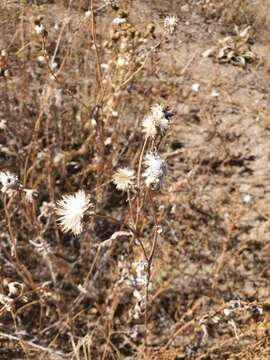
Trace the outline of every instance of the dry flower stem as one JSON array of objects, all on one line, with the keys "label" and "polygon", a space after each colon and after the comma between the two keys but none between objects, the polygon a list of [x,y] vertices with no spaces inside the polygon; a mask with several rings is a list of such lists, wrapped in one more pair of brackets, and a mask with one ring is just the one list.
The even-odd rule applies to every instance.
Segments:
[{"label": "dry flower stem", "polygon": [[139,160],[138,172],[137,177],[137,189],[138,193],[137,198],[137,209],[135,227],[136,232],[137,230],[139,217],[141,205],[141,174],[142,164],[146,147],[148,142],[148,138],[146,135],[146,137],[143,144]]},{"label": "dry flower stem", "polygon": [[129,213],[132,220],[133,226],[135,231],[135,218],[134,214],[133,207],[131,199],[129,187],[127,190],[128,199],[129,207]]},{"label": "dry flower stem", "polygon": [[154,221],[154,237],[150,254],[146,260],[147,262],[147,280],[145,290],[146,295],[145,316],[145,343],[146,353],[148,356],[149,344],[148,338],[149,336],[148,322],[149,318],[149,287],[151,279],[151,271],[153,259],[157,244],[158,235],[157,231],[158,225],[157,216],[155,206],[152,195],[152,190],[149,188],[147,192],[148,194],[149,201],[152,208],[153,215]]},{"label": "dry flower stem", "polygon": [[143,62],[141,66],[132,74],[118,87],[121,88],[128,84],[144,67],[146,63],[147,60],[154,50],[160,46],[160,43],[158,43],[150,49],[148,53],[147,53]]},{"label": "dry flower stem", "polygon": [[97,45],[96,36],[96,32],[95,15],[93,7],[93,0],[90,0],[90,4],[91,18],[91,32],[93,41],[95,57],[97,73],[97,75],[99,86],[103,94],[102,79],[101,68],[100,63]]}]

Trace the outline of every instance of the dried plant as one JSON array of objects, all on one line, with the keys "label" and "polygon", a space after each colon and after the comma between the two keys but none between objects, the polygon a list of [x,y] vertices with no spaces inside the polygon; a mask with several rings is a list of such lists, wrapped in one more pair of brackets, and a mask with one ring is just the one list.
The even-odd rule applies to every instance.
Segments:
[{"label": "dried plant", "polygon": [[246,66],[246,64],[256,61],[258,58],[256,54],[252,51],[249,42],[250,36],[249,32],[251,28],[249,26],[244,29],[240,31],[237,26],[235,29],[235,36],[229,36],[219,41],[219,43],[217,46],[207,50],[202,54],[205,57],[214,57],[218,62],[223,63],[230,63],[237,66]]},{"label": "dried plant", "polygon": [[[135,1],[127,0],[33,1],[0,1],[0,270],[0,358],[6,359],[143,360],[208,359],[218,360],[230,358],[260,360],[269,358],[268,249],[269,216],[267,183],[269,166],[267,134],[268,124],[267,68],[262,58],[265,44],[260,41],[254,13],[257,1],[248,4],[247,0],[227,1]],[[211,57],[213,61],[198,56],[217,39],[217,45],[203,52],[203,57]],[[223,66],[224,62],[242,67]]]}]

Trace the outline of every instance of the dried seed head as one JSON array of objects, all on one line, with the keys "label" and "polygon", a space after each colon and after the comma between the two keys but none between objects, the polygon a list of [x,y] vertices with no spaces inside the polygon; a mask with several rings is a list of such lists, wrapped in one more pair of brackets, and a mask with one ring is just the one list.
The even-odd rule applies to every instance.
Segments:
[{"label": "dried seed head", "polygon": [[1,120],[0,121],[0,130],[6,130],[7,124],[7,120],[3,119]]},{"label": "dried seed head", "polygon": [[83,218],[86,212],[92,205],[90,201],[90,196],[86,194],[83,190],[79,190],[79,191],[73,194],[65,195],[56,204],[56,214],[59,216],[58,221],[63,232],[71,231],[75,235],[80,234],[83,230]]},{"label": "dried seed head", "polygon": [[125,167],[127,168],[122,168],[117,170],[113,177],[113,181],[116,186],[117,189],[122,191],[126,191],[131,188],[134,184],[135,175],[135,171],[132,169]]},{"label": "dried seed head", "polygon": [[22,187],[16,174],[15,174],[8,171],[4,172],[0,172],[0,184],[2,185],[1,190],[4,193],[11,195],[17,191],[21,189],[21,187]]},{"label": "dried seed head", "polygon": [[43,37],[47,36],[47,32],[44,25],[41,23],[36,25],[35,26],[35,31],[38,36],[42,36]]},{"label": "dried seed head", "polygon": [[162,185],[163,178],[165,174],[165,162],[160,158],[159,154],[151,152],[147,153],[145,157],[144,164],[146,167],[146,169],[143,174],[143,177],[145,177],[145,182],[147,186],[148,187],[152,186],[155,187],[161,185]]},{"label": "dried seed head", "polygon": [[151,111],[153,119],[157,127],[160,129],[161,133],[164,133],[167,129],[169,126],[169,121],[167,117],[166,118],[166,113],[164,105],[159,104],[155,104],[155,105],[151,107]]},{"label": "dried seed head", "polygon": [[144,119],[142,123],[143,130],[146,134],[148,136],[154,139],[157,134],[158,130],[162,135],[166,131],[170,124],[169,120],[172,115],[173,117],[173,114],[165,110],[165,106],[160,104],[156,104],[151,107],[151,113],[145,118]]},{"label": "dried seed head", "polygon": [[54,204],[52,202],[48,203],[47,202],[43,202],[40,208],[40,215],[38,216],[38,220],[40,221],[42,217],[46,218],[46,219],[51,216],[54,212],[55,208]]},{"label": "dried seed head", "polygon": [[147,262],[143,259],[145,258],[141,258],[140,260],[134,263],[133,264],[133,269],[134,269],[136,274],[134,279],[135,281],[134,286],[139,287],[145,287],[147,283]]},{"label": "dried seed head", "polygon": [[117,0],[106,0],[105,4],[106,2],[106,4],[111,6],[114,10],[119,10],[119,5]]},{"label": "dried seed head", "polygon": [[174,34],[172,33],[174,32],[178,22],[178,18],[175,16],[166,16],[164,20],[164,27],[166,31],[170,34]]},{"label": "dried seed head", "polygon": [[113,19],[112,23],[115,25],[120,25],[124,23],[126,23],[126,18],[118,17],[117,17]]},{"label": "dried seed head", "polygon": [[152,116],[148,116],[144,118],[142,123],[143,131],[147,136],[153,139],[156,137],[157,133],[156,123],[155,122]]},{"label": "dried seed head", "polygon": [[22,294],[24,287],[24,285],[18,282],[10,282],[8,285],[9,293],[9,297],[10,295],[17,296],[18,296]]},{"label": "dried seed head", "polygon": [[151,111],[153,118],[157,121],[158,121],[162,118],[164,117],[164,105],[160,104],[156,104],[151,107]]}]

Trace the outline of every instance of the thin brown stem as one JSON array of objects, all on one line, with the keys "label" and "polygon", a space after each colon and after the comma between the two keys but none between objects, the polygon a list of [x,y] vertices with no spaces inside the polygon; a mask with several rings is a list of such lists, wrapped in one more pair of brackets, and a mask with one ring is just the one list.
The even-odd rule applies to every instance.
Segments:
[{"label": "thin brown stem", "polygon": [[149,352],[149,340],[148,342],[149,334],[148,322],[149,312],[149,288],[151,276],[151,269],[149,266],[149,259],[148,261],[147,276],[147,280],[145,288],[145,312],[144,316],[145,334],[145,349],[146,357],[148,360]]},{"label": "thin brown stem", "polygon": [[133,208],[130,194],[130,190],[128,188],[127,190],[128,200],[129,208],[129,212],[134,228],[135,226],[135,218]]},{"label": "thin brown stem", "polygon": [[95,16],[93,6],[93,0],[90,0],[90,4],[91,18],[91,33],[93,41],[95,58],[97,73],[97,77],[99,85],[99,87],[103,93],[102,80],[102,76],[100,62],[99,57],[97,44],[96,37],[96,29]]},{"label": "thin brown stem", "polygon": [[158,223],[157,216],[154,202],[151,189],[149,188],[147,192],[148,194],[149,201],[152,209],[155,226],[154,227],[154,237],[150,253],[147,260],[147,279],[145,289],[145,298],[146,302],[145,307],[145,349],[147,358],[148,358],[149,346],[149,340],[148,342],[149,332],[148,322],[149,316],[149,287],[151,279],[151,276],[152,264],[155,252],[157,246],[158,232],[157,233]]},{"label": "thin brown stem", "polygon": [[136,217],[135,224],[135,228],[136,232],[138,230],[138,226],[139,218],[141,207],[141,174],[142,164],[143,158],[148,141],[148,137],[147,135],[144,141],[140,155],[138,168],[137,179],[137,189],[138,187],[137,202]]},{"label": "thin brown stem", "polygon": [[149,257],[149,262],[151,268],[152,262],[156,248],[157,244],[158,235],[157,231],[158,227],[158,223],[156,211],[155,206],[152,195],[152,192],[150,188],[148,190],[148,195],[150,203],[152,208],[154,221],[155,224],[154,229],[154,239],[152,245],[151,251]]},{"label": "thin brown stem", "polygon": [[148,262],[148,256],[145,248],[142,241],[139,237],[136,237],[136,239],[138,242],[140,246],[141,247],[146,261]]},{"label": "thin brown stem", "polygon": [[140,191],[140,184],[141,174],[142,162],[143,158],[147,143],[148,143],[148,139],[149,139],[147,135],[146,137],[143,144],[139,160],[138,172],[137,177],[137,183],[138,191]]}]

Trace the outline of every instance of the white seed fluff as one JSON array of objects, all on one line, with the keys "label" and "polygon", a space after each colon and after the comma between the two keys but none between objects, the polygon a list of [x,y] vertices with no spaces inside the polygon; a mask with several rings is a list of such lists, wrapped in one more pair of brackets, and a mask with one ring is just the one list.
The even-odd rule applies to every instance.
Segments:
[{"label": "white seed fluff", "polygon": [[165,109],[163,105],[159,104],[156,104],[151,107],[151,109],[152,117],[157,127],[160,129],[161,133],[164,133],[167,128],[168,128],[169,124],[169,122],[167,118],[166,120],[165,113]]},{"label": "white seed fluff", "polygon": [[8,171],[4,171],[6,172],[0,172],[0,184],[2,185],[1,190],[3,193],[7,193],[8,195],[12,195],[12,193],[20,188],[20,183],[18,178],[17,175]]},{"label": "white seed fluff", "polygon": [[113,177],[113,181],[116,186],[117,189],[121,191],[126,191],[134,185],[135,173],[135,171],[134,170],[127,167],[123,168],[121,168],[117,170]]},{"label": "white seed fluff", "polygon": [[90,201],[90,196],[86,194],[83,190],[79,190],[79,191],[73,194],[65,195],[56,204],[56,214],[59,216],[58,221],[63,232],[71,231],[74,235],[78,235],[82,232],[83,228],[83,218],[86,212],[92,205]]},{"label": "white seed fluff", "polygon": [[144,118],[142,122],[143,132],[149,137],[153,139],[154,139],[157,134],[157,131],[156,124],[152,116],[148,116]]},{"label": "white seed fluff", "polygon": [[175,16],[173,16],[169,15],[171,16],[166,16],[164,20],[164,26],[165,30],[169,32],[169,34],[173,34],[174,31],[176,27],[178,22],[178,18]]},{"label": "white seed fluff", "polygon": [[157,153],[156,153],[151,152],[146,154],[144,161],[144,165],[146,166],[146,169],[143,174],[143,177],[145,177],[145,182],[147,186],[147,187],[161,185],[162,183],[163,178],[165,174],[165,163],[160,157]]},{"label": "white seed fluff", "polygon": [[161,104],[156,104],[151,107],[151,111],[153,118],[157,121],[158,121],[162,118],[164,117],[164,106]]},{"label": "white seed fluff", "polygon": [[166,117],[165,106],[160,104],[156,104],[151,107],[151,111],[149,115],[144,118],[142,122],[143,132],[149,137],[153,139],[156,137],[158,130],[162,135],[166,131],[169,126],[170,122],[169,121]]},{"label": "white seed fluff", "polygon": [[38,24],[35,26],[35,30],[37,35],[41,35],[43,36],[45,32],[45,28],[43,24],[41,23],[42,24]]},{"label": "white seed fluff", "polygon": [[120,25],[124,23],[126,23],[126,19],[125,18],[117,17],[113,19],[112,23],[115,25]]},{"label": "white seed fluff", "polygon": [[91,11],[89,10],[87,11],[86,11],[84,15],[85,15],[85,18],[90,18],[91,16]]},{"label": "white seed fluff", "polygon": [[3,119],[1,120],[0,121],[0,130],[5,130],[7,126],[7,120]]},{"label": "white seed fluff", "polygon": [[137,262],[136,261],[133,265],[134,270],[135,268],[136,275],[134,281],[135,279],[135,286],[144,287],[146,286],[147,280],[147,265],[146,261],[142,258]]}]

